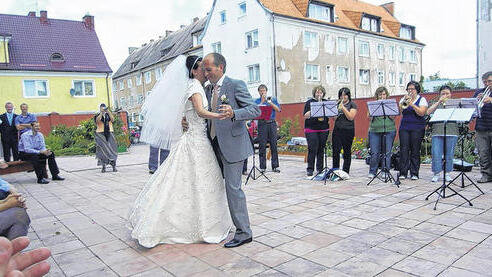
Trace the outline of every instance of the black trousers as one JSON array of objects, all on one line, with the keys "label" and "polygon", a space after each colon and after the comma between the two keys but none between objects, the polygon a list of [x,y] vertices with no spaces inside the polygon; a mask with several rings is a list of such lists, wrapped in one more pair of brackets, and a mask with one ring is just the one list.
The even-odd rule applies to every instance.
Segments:
[{"label": "black trousers", "polygon": [[407,176],[410,169],[410,176],[419,176],[420,158],[420,153],[421,145],[425,132],[424,128],[419,130],[399,130],[400,152],[400,176]]},{"label": "black trousers", "polygon": [[333,130],[332,139],[333,165],[333,168],[340,168],[340,153],[343,148],[343,161],[344,159],[343,167],[343,171],[349,173],[351,162],[351,148],[355,134],[355,129],[342,129],[336,128]]},{"label": "black trousers", "polygon": [[278,153],[277,148],[277,125],[275,121],[271,121],[259,120],[258,123],[258,133],[259,149],[259,153],[260,169],[266,169],[266,145],[268,141],[270,145],[271,157],[271,163],[272,169],[279,167]]},{"label": "black trousers", "polygon": [[13,159],[14,161],[19,160],[18,147],[18,141],[16,140],[3,140],[2,138],[2,142],[3,152],[5,162],[9,162],[11,157],[11,151],[12,153]]},{"label": "black trousers", "polygon": [[43,178],[47,178],[46,165],[46,161],[48,161],[48,165],[50,172],[52,176],[57,176],[59,173],[59,169],[56,163],[54,153],[48,156],[41,154],[19,152],[20,159],[24,161],[29,161],[33,166],[38,180]]},{"label": "black trousers", "polygon": [[324,166],[324,160],[323,158],[327,140],[329,135],[329,131],[325,132],[305,133],[308,145],[308,156],[307,163],[308,161],[307,171],[314,171],[314,165],[316,159],[316,170],[319,172],[323,170]]}]

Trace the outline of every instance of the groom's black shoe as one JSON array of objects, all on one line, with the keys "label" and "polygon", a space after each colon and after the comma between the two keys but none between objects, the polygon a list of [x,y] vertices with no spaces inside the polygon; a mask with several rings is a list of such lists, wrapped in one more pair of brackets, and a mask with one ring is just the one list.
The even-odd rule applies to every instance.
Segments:
[{"label": "groom's black shoe", "polygon": [[247,238],[249,239],[243,240],[233,239],[230,241],[224,244],[224,247],[227,248],[231,248],[238,247],[244,244],[252,242],[252,238]]}]

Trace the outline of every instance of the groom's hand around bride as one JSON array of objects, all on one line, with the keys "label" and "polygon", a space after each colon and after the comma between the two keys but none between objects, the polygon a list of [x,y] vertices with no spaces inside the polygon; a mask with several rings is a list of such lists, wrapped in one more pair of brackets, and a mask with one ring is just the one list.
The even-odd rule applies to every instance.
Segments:
[{"label": "groom's hand around bride", "polygon": [[226,104],[222,104],[221,106],[220,104],[218,111],[225,116],[223,117],[225,118],[233,118],[234,116],[234,111],[231,106]]},{"label": "groom's hand around bride", "polygon": [[182,131],[185,132],[188,130],[189,126],[188,121],[187,123],[186,117],[183,117],[181,123],[182,127]]}]

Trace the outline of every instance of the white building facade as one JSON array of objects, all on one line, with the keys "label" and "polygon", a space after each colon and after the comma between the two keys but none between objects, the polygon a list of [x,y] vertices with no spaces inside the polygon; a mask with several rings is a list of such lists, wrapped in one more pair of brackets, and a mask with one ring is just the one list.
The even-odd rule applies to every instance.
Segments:
[{"label": "white building facade", "polygon": [[477,81],[478,87],[483,87],[481,77],[485,72],[492,71],[492,14],[492,0],[477,0],[477,6],[478,4],[477,12],[478,10],[477,19],[477,70],[478,76]]}]

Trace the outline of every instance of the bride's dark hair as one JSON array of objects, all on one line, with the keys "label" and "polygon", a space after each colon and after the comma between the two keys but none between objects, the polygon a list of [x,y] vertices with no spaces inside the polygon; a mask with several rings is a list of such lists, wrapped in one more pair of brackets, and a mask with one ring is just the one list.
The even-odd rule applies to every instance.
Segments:
[{"label": "bride's dark hair", "polygon": [[186,66],[188,70],[189,76],[189,78],[194,78],[192,71],[192,69],[196,69],[198,68],[198,64],[202,59],[201,57],[194,55],[190,55],[192,56],[188,56],[186,60]]}]

